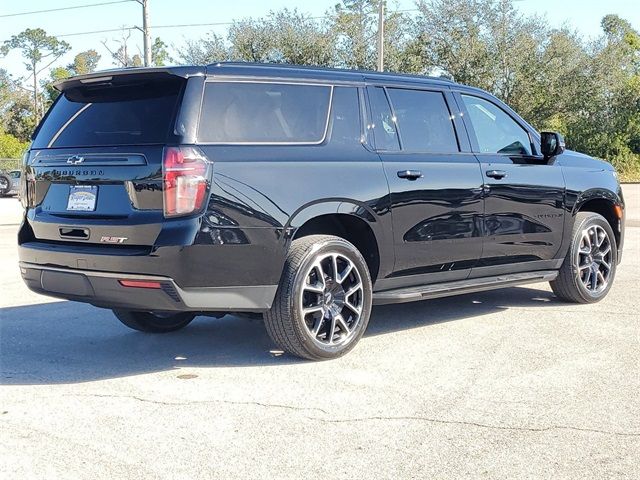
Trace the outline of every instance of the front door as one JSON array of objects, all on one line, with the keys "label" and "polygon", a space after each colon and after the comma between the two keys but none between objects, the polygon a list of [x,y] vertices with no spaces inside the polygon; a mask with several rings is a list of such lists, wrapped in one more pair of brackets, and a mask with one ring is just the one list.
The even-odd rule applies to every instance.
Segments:
[{"label": "front door", "polygon": [[455,123],[461,120],[453,114],[455,101],[449,92],[413,88],[372,86],[368,88],[372,116],[371,129],[374,133],[376,148],[382,160],[389,184],[395,253],[396,257],[393,277],[382,282],[377,286],[388,288],[464,279],[481,255],[483,202],[482,195],[482,176],[478,160],[471,152],[465,137],[456,133]]},{"label": "front door", "polygon": [[564,215],[564,181],[561,169],[552,159],[548,161],[539,154],[537,145],[533,144],[530,132],[513,116],[488,98],[462,93],[458,98],[465,110],[465,116],[473,147],[481,166],[485,192],[484,243],[482,257],[473,276],[557,267],[555,257],[559,250],[563,235]]}]

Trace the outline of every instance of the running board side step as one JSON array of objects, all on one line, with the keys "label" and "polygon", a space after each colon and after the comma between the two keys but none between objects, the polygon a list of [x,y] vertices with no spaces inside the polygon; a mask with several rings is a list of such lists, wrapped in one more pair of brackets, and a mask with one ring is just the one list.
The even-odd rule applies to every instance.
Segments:
[{"label": "running board side step", "polygon": [[427,285],[374,292],[373,297],[373,305],[403,303],[483,291],[512,286],[551,281],[557,277],[558,271],[552,270],[510,274],[444,283]]}]

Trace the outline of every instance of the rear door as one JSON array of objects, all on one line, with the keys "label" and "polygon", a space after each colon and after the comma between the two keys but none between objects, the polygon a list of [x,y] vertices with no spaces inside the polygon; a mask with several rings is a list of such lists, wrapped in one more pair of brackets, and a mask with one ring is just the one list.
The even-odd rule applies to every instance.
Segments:
[{"label": "rear door", "polygon": [[534,269],[555,268],[554,258],[560,247],[563,235],[564,217],[564,178],[560,167],[552,159],[549,163],[541,156],[529,130],[520,119],[488,96],[460,92],[456,98],[463,109],[473,148],[481,165],[485,192],[484,243],[482,258],[473,274],[481,276]]},{"label": "rear door", "polygon": [[175,119],[186,83],[186,79],[166,74],[140,74],[109,77],[107,81],[98,81],[75,85],[63,91],[40,125],[33,141],[27,168],[30,209],[27,217],[36,239],[67,242],[112,243],[131,245],[153,245],[162,227],[163,215],[162,178],[162,159],[164,146],[179,140],[174,131]]},{"label": "rear door", "polygon": [[464,128],[455,114],[455,102],[448,91],[435,88],[369,86],[368,90],[372,113],[370,129],[374,132],[376,148],[383,162],[390,190],[396,260],[393,278],[386,281],[388,288],[442,281],[465,279],[481,254],[482,247],[481,226],[483,210],[482,189],[482,178],[478,161],[472,153],[465,135],[459,134]]}]

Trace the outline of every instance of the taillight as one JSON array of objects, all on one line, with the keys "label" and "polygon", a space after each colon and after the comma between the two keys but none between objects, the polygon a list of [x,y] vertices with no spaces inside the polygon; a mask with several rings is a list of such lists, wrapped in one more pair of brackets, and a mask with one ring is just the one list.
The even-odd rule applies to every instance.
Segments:
[{"label": "taillight", "polygon": [[28,196],[29,192],[28,184],[27,167],[29,156],[29,149],[23,154],[21,166],[19,198],[21,203],[24,208],[28,208],[31,206],[29,200]]},{"label": "taillight", "polygon": [[195,147],[168,147],[164,149],[163,167],[164,217],[182,216],[198,212],[202,209],[208,189],[209,167],[209,162],[203,153]]}]

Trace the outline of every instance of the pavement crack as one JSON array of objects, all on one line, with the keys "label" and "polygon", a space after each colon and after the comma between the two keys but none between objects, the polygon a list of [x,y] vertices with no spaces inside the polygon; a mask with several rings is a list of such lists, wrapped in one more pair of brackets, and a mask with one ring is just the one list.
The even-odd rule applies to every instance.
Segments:
[{"label": "pavement crack", "polygon": [[[563,425],[552,425],[540,427],[530,427],[488,424],[462,420],[451,420],[418,416],[374,416],[337,419],[331,419],[314,416],[305,416],[309,420],[332,424],[365,422],[372,421],[419,421],[440,424],[465,425],[480,428],[498,430],[532,432],[543,432],[555,430],[565,430],[629,437],[640,437],[640,433],[613,431],[591,428],[586,428]],[[202,404],[213,404],[244,405],[309,412],[314,411],[327,416],[331,414],[325,410],[317,407],[301,407],[293,405],[267,403],[252,401],[212,400],[194,400],[183,402],[170,402],[151,399],[133,395],[93,394],[67,394],[63,396],[81,397],[114,398],[132,399],[141,402],[169,406],[184,406]]]},{"label": "pavement crack", "polygon": [[345,423],[375,421],[420,421],[441,424],[446,424],[463,425],[489,429],[517,431],[540,432],[544,432],[554,430],[566,430],[622,436],[640,437],[640,433],[612,431],[598,429],[559,425],[553,425],[541,427],[528,427],[501,425],[495,425],[469,421],[459,420],[449,420],[417,416],[371,416],[369,417],[362,417],[339,419],[324,419],[316,417],[307,417],[307,418],[325,423]]},{"label": "pavement crack", "polygon": [[169,406],[182,406],[202,404],[217,404],[240,405],[249,405],[267,408],[271,408],[284,409],[309,412],[314,411],[319,412],[325,415],[329,414],[327,411],[316,407],[301,407],[293,405],[267,403],[251,401],[213,400],[192,400],[184,402],[169,402],[160,400],[156,400],[132,395],[93,394],[92,394],[66,394],[63,396],[80,397],[115,398],[122,398],[135,400],[141,402]]}]

